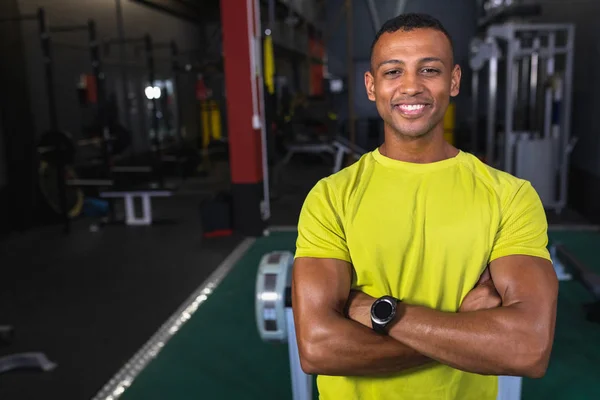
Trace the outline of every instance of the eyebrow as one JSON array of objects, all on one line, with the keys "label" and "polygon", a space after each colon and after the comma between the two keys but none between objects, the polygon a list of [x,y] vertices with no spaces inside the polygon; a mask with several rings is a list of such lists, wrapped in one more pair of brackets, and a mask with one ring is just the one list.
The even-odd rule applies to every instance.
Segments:
[{"label": "eyebrow", "polygon": [[[395,59],[389,59],[391,60],[386,60],[382,62],[381,62],[377,65],[377,69],[378,69],[385,65],[390,64],[403,64],[405,63],[401,60]],[[439,62],[445,65],[444,61],[442,59],[435,57],[426,57],[419,60],[419,63],[438,62]]]}]

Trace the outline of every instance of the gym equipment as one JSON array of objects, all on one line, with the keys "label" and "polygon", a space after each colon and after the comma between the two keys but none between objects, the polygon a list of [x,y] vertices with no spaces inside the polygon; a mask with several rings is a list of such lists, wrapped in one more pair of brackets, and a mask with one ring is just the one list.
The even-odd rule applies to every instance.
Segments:
[{"label": "gym equipment", "polygon": [[[487,27],[482,37],[476,37],[471,43],[471,54],[470,65],[473,71],[473,110],[472,145],[474,153],[479,151],[478,137],[480,118],[484,118],[486,127],[485,160],[489,165],[530,181],[540,196],[545,207],[559,213],[566,207],[569,158],[576,141],[571,135],[570,122],[571,118],[573,59],[575,27],[571,24],[538,24],[513,22],[509,21],[502,24],[493,24]],[[486,96],[487,108],[482,114],[479,109],[480,104],[485,104],[480,97],[483,92]],[[485,72],[488,80],[486,85],[479,77]]]},{"label": "gym equipment", "polygon": [[41,136],[37,146],[38,154],[41,160],[55,164],[61,162],[67,165],[74,164],[77,148],[87,146],[103,146],[119,139],[115,138],[104,138],[96,137],[88,139],[80,139],[76,141],[73,139],[71,134],[65,131],[46,131]]},{"label": "gym equipment", "polygon": [[279,343],[288,341],[289,354],[293,400],[312,400],[312,377],[304,373],[301,367],[297,345],[291,302],[291,272],[294,256],[289,252],[281,251],[279,252],[272,252],[264,255],[261,260],[256,281],[256,297],[255,301],[256,321],[260,337],[263,341]]},{"label": "gym equipment", "polygon": [[[154,189],[129,189],[127,190],[118,190],[102,192],[100,193],[100,197],[105,198],[123,198],[125,203],[125,211],[126,215],[125,223],[130,226],[151,225],[153,220],[152,215],[151,197],[168,197],[172,196],[173,192],[169,190]],[[135,202],[135,197],[142,199],[142,217],[136,217]]]},{"label": "gym equipment", "polygon": [[303,153],[306,154],[330,154],[334,156],[334,160],[332,173],[338,172],[343,168],[345,156],[349,156],[356,160],[366,153],[366,150],[352,143],[344,137],[338,135],[329,142],[299,143],[295,143],[286,145],[287,153],[282,159],[276,167],[276,172],[279,172],[281,168],[289,162],[295,154]]},{"label": "gym equipment", "polygon": [[350,142],[349,140],[341,136],[337,136],[332,143],[332,145],[335,150],[335,160],[334,167],[332,172],[334,173],[338,172],[342,169],[344,157],[348,155],[357,160],[365,154],[366,150],[355,144]]},{"label": "gym equipment", "polygon": [[173,41],[166,43],[155,43],[149,33],[141,37],[137,37],[120,39],[108,39],[103,42],[104,54],[109,54],[111,47],[117,44],[126,44],[143,47],[143,51],[145,56],[145,63],[147,74],[147,92],[145,98],[150,103],[149,112],[151,116],[151,129],[150,133],[151,141],[152,157],[157,161],[154,163],[153,172],[155,177],[161,187],[165,187],[165,176],[164,163],[173,161],[179,163],[185,161],[185,157],[182,156],[183,135],[181,125],[181,102],[179,98],[179,82],[177,74],[174,75],[175,82],[174,85],[177,97],[176,102],[176,134],[178,143],[180,146],[176,156],[168,156],[163,152],[166,148],[165,142],[163,136],[160,131],[160,121],[162,117],[168,123],[167,117],[168,113],[166,112],[161,113],[159,106],[159,100],[165,96],[154,95],[151,89],[157,87],[155,60],[155,51],[161,49],[169,49],[171,54],[171,65],[173,70],[180,70],[180,68],[177,57],[179,53],[176,43]]},{"label": "gym equipment", "polygon": [[[550,251],[555,269],[564,271],[565,267],[571,271],[576,279],[580,281],[583,286],[594,296],[595,302],[583,306],[589,321],[600,323],[600,276],[593,271],[571,253],[561,243],[557,243],[550,246]],[[570,279],[570,275],[557,273],[559,278],[563,277],[563,280]]]},{"label": "gym equipment", "polygon": [[[195,54],[202,54],[206,51],[202,49],[180,51],[174,41],[171,46],[172,70],[175,89],[178,139],[180,144],[180,152],[179,157],[184,161],[194,162],[198,172],[202,171],[206,173],[211,167],[211,162],[215,153],[225,152],[226,140],[224,136],[222,109],[224,104],[223,100],[213,95],[213,88],[207,87],[205,79],[214,72],[222,69],[217,60],[208,60],[201,62],[194,61],[191,56]],[[188,154],[193,154],[193,156],[186,156],[184,150],[185,143],[183,136],[185,129],[182,123],[184,119],[183,110],[184,99],[182,95],[185,91],[181,90],[181,80],[185,75],[196,76],[195,95],[195,112],[197,124],[197,131],[195,143],[189,142],[187,149]]]},{"label": "gym equipment", "polygon": [[[0,357],[0,374],[19,369],[38,369],[44,371],[50,371],[57,367],[57,365],[49,360],[43,353],[35,352],[37,353],[21,353]],[[0,344],[9,344],[12,342],[14,335],[14,328],[11,326],[0,325]]]},{"label": "gym equipment", "polygon": [[44,372],[48,372],[53,370],[58,366],[51,361],[42,353],[20,353],[3,357],[0,357],[0,374],[19,369],[38,369]]},{"label": "gym equipment", "polygon": [[[81,213],[84,200],[84,195],[80,187],[90,183],[85,180],[79,180],[74,170],[67,166],[63,168],[63,172],[64,176],[59,176],[59,170],[54,163],[51,163],[41,160],[39,164],[38,175],[38,183],[42,195],[52,210],[60,214],[65,206],[69,220],[76,217]],[[60,200],[63,193],[58,193],[55,183],[57,179],[62,179],[64,183],[64,195],[66,198],[65,204],[60,204]]]},{"label": "gym equipment", "polygon": [[[258,331],[262,340],[266,342],[283,343],[287,341],[289,353],[293,400],[312,400],[312,391],[313,381],[312,376],[305,374],[301,368],[297,344],[291,300],[291,284],[294,255],[287,251],[274,251],[262,256],[259,266],[256,281],[255,313]],[[521,396],[521,389],[522,377],[500,376],[497,400],[519,400]]]},{"label": "gym equipment", "polygon": [[[51,163],[56,170],[55,176],[57,189],[58,201],[51,205],[55,210],[61,214],[65,233],[70,233],[70,220],[71,210],[68,204],[67,183],[64,179],[67,175],[67,166],[73,162],[75,147],[67,133],[61,131],[59,127],[54,80],[54,69],[51,36],[53,34],[80,31],[88,31],[90,55],[98,92],[100,120],[104,131],[105,139],[103,143],[105,148],[104,155],[108,166],[108,138],[109,134],[103,117],[104,79],[99,56],[95,22],[91,19],[85,25],[49,26],[44,8],[38,8],[38,13],[0,19],[0,22],[19,21],[37,21],[45,75],[45,82],[50,123],[49,130],[42,136],[38,150],[41,162]],[[41,179],[47,184],[47,178]],[[46,169],[44,165],[39,169]]]},{"label": "gym equipment", "polygon": [[480,29],[484,29],[490,25],[501,23],[513,17],[520,17],[520,18],[540,15],[542,10],[541,5],[528,3],[522,0],[478,0],[480,15],[478,21],[478,26]]}]

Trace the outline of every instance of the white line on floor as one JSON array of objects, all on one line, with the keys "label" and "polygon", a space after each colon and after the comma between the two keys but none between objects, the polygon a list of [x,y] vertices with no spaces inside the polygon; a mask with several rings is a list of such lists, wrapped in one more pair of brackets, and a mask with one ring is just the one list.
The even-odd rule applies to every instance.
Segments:
[{"label": "white line on floor", "polygon": [[234,250],[220,265],[159,329],[150,339],[117,373],[100,391],[92,400],[115,400],[119,398],[148,364],[155,358],[165,345],[181,327],[208,298],[218,285],[227,275],[235,264],[247,251],[256,239],[252,238],[246,238]]}]

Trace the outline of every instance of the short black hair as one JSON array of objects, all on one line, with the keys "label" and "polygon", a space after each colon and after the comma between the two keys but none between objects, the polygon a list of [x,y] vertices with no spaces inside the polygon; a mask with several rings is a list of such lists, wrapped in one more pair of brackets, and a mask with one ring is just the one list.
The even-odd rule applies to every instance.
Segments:
[{"label": "short black hair", "polygon": [[411,31],[417,29],[423,29],[427,28],[436,30],[442,32],[449,40],[452,52],[454,47],[452,38],[441,22],[437,19],[430,15],[421,13],[408,13],[404,14],[401,14],[385,22],[376,35],[372,43],[371,48],[370,56],[372,59],[373,50],[380,37],[385,33],[393,33],[400,30],[407,31]]}]

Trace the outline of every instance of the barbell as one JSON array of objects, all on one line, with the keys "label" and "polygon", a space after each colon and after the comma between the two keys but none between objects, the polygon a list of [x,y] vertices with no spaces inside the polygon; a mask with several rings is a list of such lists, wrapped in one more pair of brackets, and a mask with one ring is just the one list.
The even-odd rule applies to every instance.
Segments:
[{"label": "barbell", "polygon": [[124,127],[116,126],[111,131],[111,137],[107,139],[100,137],[93,137],[84,139],[74,140],[72,136],[69,132],[62,130],[51,130],[47,131],[42,134],[37,146],[37,151],[40,158],[42,160],[55,165],[62,161],[63,165],[68,165],[74,162],[77,149],[89,146],[101,146],[108,142],[110,145],[110,150],[109,154],[114,155],[120,154],[128,147],[131,142],[131,137],[128,131]]}]

